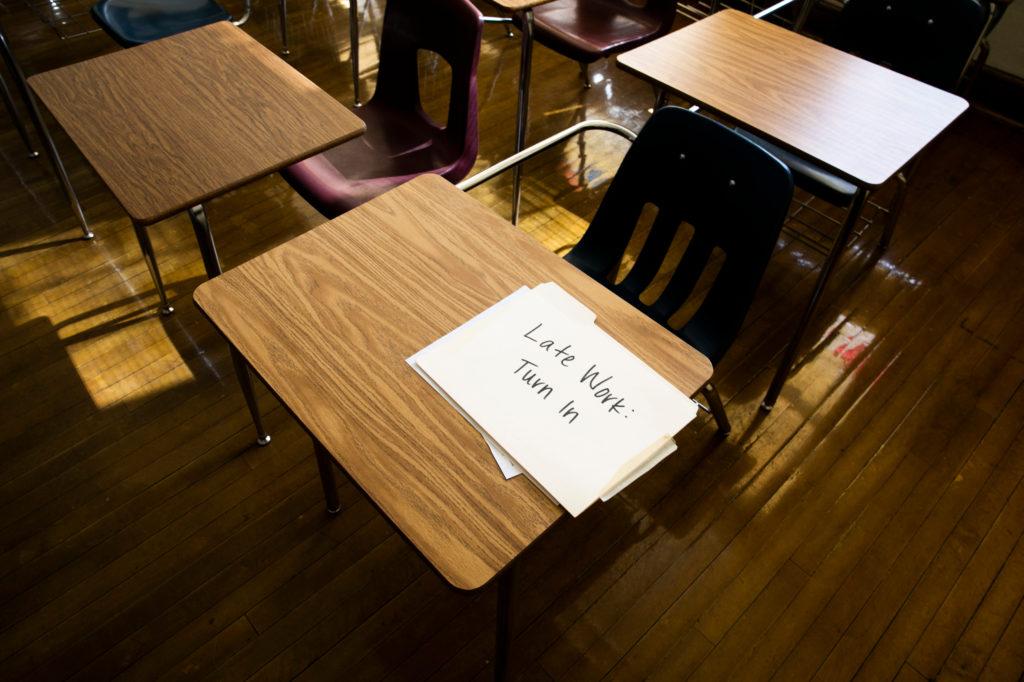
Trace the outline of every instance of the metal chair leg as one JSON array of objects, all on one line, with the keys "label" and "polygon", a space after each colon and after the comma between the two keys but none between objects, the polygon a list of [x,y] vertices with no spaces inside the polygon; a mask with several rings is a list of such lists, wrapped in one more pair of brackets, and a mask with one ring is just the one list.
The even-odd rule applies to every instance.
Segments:
[{"label": "metal chair leg", "polygon": [[332,458],[321,443],[314,438],[314,449],[326,503],[326,510],[328,514],[335,515],[340,511],[340,502],[337,494],[337,490],[334,472],[334,464]]},{"label": "metal chair leg", "polygon": [[592,86],[592,82],[589,71],[589,64],[580,61],[579,65],[580,71],[580,75],[583,85],[584,89],[590,89]]},{"label": "metal chair leg", "polygon": [[358,107],[362,106],[360,94],[359,65],[359,39],[360,32],[359,21],[358,4],[357,0],[350,0],[349,5],[350,52],[350,57],[354,96],[354,106]]},{"label": "metal chair leg", "polygon": [[17,110],[5,80],[0,75],[0,95],[2,95],[5,105],[14,124],[28,152],[29,158],[38,158],[39,152],[33,149],[33,145],[23,121]]},{"label": "metal chair leg", "polygon": [[792,367],[802,338],[835,266],[846,247],[851,233],[859,218],[866,196],[866,189],[860,188],[855,196],[843,226],[831,249],[828,256],[823,264],[813,292],[798,323],[797,329],[786,348],[768,391],[760,407],[769,412],[773,407]]},{"label": "metal chair leg", "polygon": [[[532,9],[525,9],[522,16],[522,34],[520,72],[516,126],[515,153],[522,151],[525,146],[527,120],[528,116],[530,75],[532,62],[532,53],[534,18]],[[511,216],[511,223],[517,224],[519,215],[522,184],[522,167],[517,165],[513,171],[513,190]]]},{"label": "metal chair leg", "polygon": [[502,682],[509,677],[509,655],[512,633],[511,629],[512,613],[512,594],[514,587],[517,560],[513,560],[498,577],[497,594],[496,643],[494,661],[494,679],[498,682]]},{"label": "metal chair leg", "polygon": [[668,104],[668,91],[664,88],[655,88],[655,103],[652,111],[656,111],[662,108]]},{"label": "metal chair leg", "polygon": [[909,180],[912,176],[917,165],[916,158],[912,163],[897,173],[896,178],[898,183],[895,195],[888,208],[885,225],[876,248],[876,257],[882,255],[887,249],[906,198],[909,185]]},{"label": "metal chair leg", "polygon": [[174,312],[174,308],[169,304],[157,263],[155,255],[148,233],[147,227],[133,221],[133,225],[136,237],[145,262],[149,270],[161,303],[160,308],[160,312],[165,315],[169,315]]},{"label": "metal chair leg", "polygon": [[286,56],[290,55],[287,18],[287,0],[279,0],[279,12],[281,39],[282,43],[281,55]]},{"label": "metal chair leg", "polygon": [[83,232],[84,239],[92,239],[94,235],[86,220],[82,208],[58,153],[55,145],[43,121],[39,110],[26,82],[24,75],[14,57],[1,27],[0,29],[0,51],[7,66],[24,101],[31,119],[43,144],[44,149],[49,157],[73,212],[76,216]]},{"label": "metal chair leg", "polygon": [[266,446],[272,440],[263,425],[256,398],[249,365],[242,355],[231,344],[230,349],[235,372],[257,433],[256,443],[260,446]]},{"label": "metal chair leg", "polygon": [[712,382],[709,381],[700,389],[702,394],[708,402],[710,410],[718,426],[719,432],[722,436],[727,436],[731,431],[731,425],[717,389]]},{"label": "metal chair leg", "polygon": [[189,209],[188,214],[194,230],[208,278],[213,278],[223,273],[222,268],[204,207],[200,204]]},{"label": "metal chair leg", "polygon": [[794,23],[794,32],[801,33],[805,25],[816,2],[816,0],[803,0],[796,20]]}]

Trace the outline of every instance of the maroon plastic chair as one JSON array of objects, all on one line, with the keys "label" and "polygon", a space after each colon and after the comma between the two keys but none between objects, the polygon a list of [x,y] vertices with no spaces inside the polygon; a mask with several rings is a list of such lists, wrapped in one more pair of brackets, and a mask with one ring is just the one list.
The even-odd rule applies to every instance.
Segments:
[{"label": "maroon plastic chair", "polygon": [[[580,63],[581,67],[664,35],[671,29],[676,12],[676,0],[650,0],[635,2],[628,0],[557,0],[534,8],[534,39],[549,48]],[[585,83],[590,84],[584,71]]]},{"label": "maroon plastic chair", "polygon": [[[483,15],[467,0],[388,0],[385,12],[376,90],[370,101],[356,112],[368,125],[365,135],[284,169],[281,174],[313,207],[331,219],[392,188],[422,174],[435,173],[455,183],[466,176],[474,164],[478,149],[477,72],[483,25]],[[417,56],[419,50],[435,52],[451,67],[451,87],[447,120],[443,126],[431,119],[422,108],[419,91]]]}]

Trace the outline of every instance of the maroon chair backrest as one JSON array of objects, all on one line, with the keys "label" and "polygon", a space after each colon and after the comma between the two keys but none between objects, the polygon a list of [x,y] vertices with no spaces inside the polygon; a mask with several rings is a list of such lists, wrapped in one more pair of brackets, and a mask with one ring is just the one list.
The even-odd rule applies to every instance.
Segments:
[{"label": "maroon chair backrest", "polygon": [[[644,11],[659,21],[660,25],[658,36],[668,33],[671,29],[677,13],[678,0],[647,0],[644,6]],[[630,0],[624,0],[626,3]]]},{"label": "maroon chair backrest", "polygon": [[483,27],[483,15],[467,0],[388,0],[385,12],[376,90],[370,103],[385,104],[400,110],[414,111],[427,119],[420,100],[417,54],[420,49],[435,52],[449,64],[451,71],[451,91],[445,130],[454,145],[463,145],[463,155],[475,159],[478,144],[477,95],[476,81]]}]

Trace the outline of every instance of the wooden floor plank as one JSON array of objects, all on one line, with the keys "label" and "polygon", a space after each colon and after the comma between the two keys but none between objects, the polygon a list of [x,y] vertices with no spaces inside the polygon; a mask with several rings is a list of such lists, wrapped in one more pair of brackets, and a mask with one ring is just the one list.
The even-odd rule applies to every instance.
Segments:
[{"label": "wooden floor plank", "polygon": [[1016,608],[1020,606],[1024,588],[1021,583],[1024,578],[1024,542],[1019,539],[1007,561],[950,653],[943,663],[938,676],[959,679],[977,679],[980,675],[984,664],[995,647],[1010,621]]},{"label": "wooden floor plank", "polygon": [[[856,243],[841,263],[791,379],[771,414],[757,407],[823,257],[786,232],[781,238],[743,330],[715,376],[735,428],[728,439],[717,438],[713,421],[702,416],[684,433],[679,452],[610,502],[553,528],[521,560],[516,581],[513,656],[517,679],[853,679],[1018,679],[1024,670],[1024,584],[1022,576],[1024,441],[1024,292],[1017,273],[1024,248],[1024,130],[970,111],[922,155],[891,247],[878,262],[869,258],[877,230]],[[0,128],[0,400],[0,474],[0,678],[99,679],[490,679],[494,641],[494,588],[471,595],[450,592],[350,481],[339,476],[340,515],[325,516],[307,436],[264,389],[257,391],[275,440],[258,450],[225,345],[189,300],[204,274],[189,222],[183,215],[155,225],[151,233],[176,314],[158,316],[155,293],[126,215],[56,124],[53,133],[98,239],[85,244],[44,159],[28,160],[14,130]],[[592,132],[527,163],[521,229],[557,252],[574,243],[593,214],[627,146],[615,136]],[[594,88],[580,89],[576,64],[539,45],[535,51],[529,141],[586,118],[605,118],[639,130],[653,101],[649,86],[604,62],[593,66]],[[208,210],[222,260],[230,268],[324,221],[279,177],[273,175],[210,202]],[[333,2],[289,6],[293,65],[345,104],[352,103],[346,6]],[[488,25],[479,68],[480,169],[511,153],[519,41]],[[4,7],[4,26],[26,71],[33,73],[119,49],[101,32],[62,41],[25,5]],[[364,7],[361,59],[364,99],[373,91],[383,2],[369,0]],[[276,6],[258,4],[244,29],[275,50],[280,44]],[[475,198],[508,216],[512,178],[504,176],[472,191]],[[422,98],[432,112],[449,85],[436,63],[423,62]]]}]

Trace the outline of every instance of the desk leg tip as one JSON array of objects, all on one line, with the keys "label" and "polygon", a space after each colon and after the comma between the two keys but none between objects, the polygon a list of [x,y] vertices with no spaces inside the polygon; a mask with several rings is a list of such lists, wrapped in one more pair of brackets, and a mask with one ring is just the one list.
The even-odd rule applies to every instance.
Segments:
[{"label": "desk leg tip", "polygon": [[95,236],[95,234],[93,231],[89,230],[89,231],[83,233],[83,240],[88,241],[93,240]]},{"label": "desk leg tip", "polygon": [[38,151],[32,151],[28,153],[28,158],[32,159],[39,158],[40,155]]},{"label": "desk leg tip", "polygon": [[774,403],[769,404],[768,402],[764,401],[763,401],[760,406],[761,410],[765,412],[769,412],[773,409]]},{"label": "desk leg tip", "polygon": [[331,506],[326,507],[326,511],[329,516],[335,516],[340,513],[341,509],[340,503],[339,505],[333,508]]},{"label": "desk leg tip", "polygon": [[166,305],[159,309],[161,314],[165,316],[168,316],[174,313],[175,311],[174,307],[170,305]]},{"label": "desk leg tip", "polygon": [[271,436],[265,433],[257,437],[256,442],[257,446],[263,447],[267,445],[271,442]]}]

